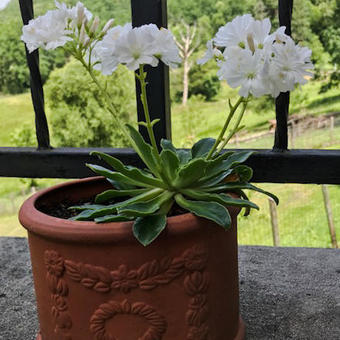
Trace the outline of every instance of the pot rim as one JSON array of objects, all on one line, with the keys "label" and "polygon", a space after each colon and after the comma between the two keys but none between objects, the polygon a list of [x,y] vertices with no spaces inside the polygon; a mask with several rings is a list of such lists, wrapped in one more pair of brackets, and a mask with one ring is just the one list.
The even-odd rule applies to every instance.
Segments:
[{"label": "pot rim", "polygon": [[[71,190],[72,186],[75,187],[82,184],[95,185],[96,182],[105,181],[105,177],[90,177],[66,182],[52,186],[37,192],[26,200],[21,207],[19,213],[19,220],[22,225],[28,232],[36,234],[46,238],[60,240],[83,243],[96,243],[119,242],[125,241],[134,242],[138,242],[133,235],[132,229],[133,221],[122,222],[98,223],[91,221],[74,221],[51,216],[39,211],[36,206],[38,201],[42,201],[46,197],[54,191]],[[170,236],[178,236],[197,231],[203,227],[217,226],[214,222],[198,217],[190,213],[180,215],[167,217],[167,225],[162,234],[166,234]],[[240,209],[233,207],[227,207],[232,216],[236,216]],[[199,221],[204,220],[203,226]]]}]

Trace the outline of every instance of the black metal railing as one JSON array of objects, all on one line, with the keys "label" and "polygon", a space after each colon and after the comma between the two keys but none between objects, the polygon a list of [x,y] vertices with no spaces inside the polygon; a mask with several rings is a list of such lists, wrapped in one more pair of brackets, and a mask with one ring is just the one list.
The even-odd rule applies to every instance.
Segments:
[{"label": "black metal railing", "polygon": [[[27,54],[27,60],[31,76],[31,85],[32,97],[35,113],[38,148],[22,148],[0,147],[0,176],[7,177],[60,178],[80,178],[94,175],[83,165],[91,160],[89,148],[50,148],[48,128],[44,111],[44,98],[39,69],[39,55],[37,51],[32,54]],[[254,154],[247,163],[254,169],[253,182],[340,184],[340,150],[288,150],[288,134],[287,123],[289,108],[289,93],[283,93],[276,99],[276,118],[277,122],[273,149],[263,149]],[[152,115],[152,119],[160,118],[162,123],[155,126],[155,134],[158,142],[163,138],[171,138],[171,132],[169,86],[169,69],[162,64],[157,67],[148,69],[149,99]],[[154,23],[162,27],[167,27],[167,0],[131,0],[132,18],[133,25],[137,26],[147,23]],[[286,32],[290,35],[293,0],[278,0],[278,4],[280,25],[287,26]],[[130,149],[117,149],[101,148],[100,150],[116,156],[127,164],[136,164],[140,162],[136,154]],[[19,0],[24,24],[28,22],[33,16],[33,0]],[[138,119],[141,119],[142,111],[139,101],[137,103]],[[136,99],[140,94],[140,88],[136,86]]]}]

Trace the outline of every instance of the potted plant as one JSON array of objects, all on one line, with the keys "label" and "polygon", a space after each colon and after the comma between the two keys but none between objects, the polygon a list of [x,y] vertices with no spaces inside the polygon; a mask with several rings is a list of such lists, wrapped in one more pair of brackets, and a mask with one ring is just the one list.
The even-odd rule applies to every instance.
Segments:
[{"label": "potted plant", "polygon": [[[240,98],[234,105],[229,101],[229,113],[217,139],[207,138],[200,140],[189,150],[177,150],[169,140],[161,140],[161,151],[157,147],[152,127],[158,122],[150,120],[147,99],[147,76],[143,65],[156,66],[160,61],[172,67],[180,62],[178,51],[171,32],[151,24],[135,28],[130,25],[113,27],[113,19],[99,30],[99,19],[95,17],[80,3],[71,8],[56,2],[57,8],[24,25],[22,38],[30,52],[39,47],[50,49],[62,46],[84,66],[107,100],[107,107],[118,127],[122,129],[146,168],[140,169],[126,165],[114,157],[98,152],[92,153],[107,163],[111,169],[96,165],[88,165],[99,177],[75,181],[41,191],[26,201],[20,210],[20,220],[28,233],[41,332],[37,339],[48,340],[136,340],[209,340],[244,339],[244,325],[239,317],[236,218],[242,207],[248,215],[250,208],[259,208],[247,199],[244,189],[256,190],[272,197],[278,202],[275,196],[250,184],[252,170],[242,163],[253,153],[248,151],[222,151],[239,128],[250,97],[269,94],[275,97],[281,92],[293,90],[296,85],[306,83],[304,77],[312,67],[309,50],[296,45],[284,32],[284,26],[270,35],[271,26],[269,20],[256,21],[249,15],[240,16],[220,28],[214,39],[207,43],[208,50],[199,64],[215,57],[220,68],[218,75],[233,87],[240,87]],[[141,99],[146,120],[138,123],[146,128],[151,142],[146,142],[135,127],[120,122],[106,89],[97,81],[95,69],[110,75],[120,63],[135,72],[141,86]]]}]

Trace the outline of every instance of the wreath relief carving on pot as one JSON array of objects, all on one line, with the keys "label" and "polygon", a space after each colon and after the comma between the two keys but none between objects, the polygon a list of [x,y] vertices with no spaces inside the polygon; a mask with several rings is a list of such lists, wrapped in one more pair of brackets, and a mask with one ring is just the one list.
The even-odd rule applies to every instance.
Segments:
[{"label": "wreath relief carving on pot", "polygon": [[64,259],[56,251],[52,250],[46,250],[44,254],[44,260],[45,266],[47,270],[46,278],[51,295],[51,300],[52,304],[51,313],[55,321],[55,327],[54,332],[59,335],[61,340],[72,340],[72,335],[71,337],[70,331],[72,327],[72,320],[68,310],[67,297],[69,293],[67,283],[63,277],[65,270],[64,263]]},{"label": "wreath relief carving on pot", "polygon": [[[55,280],[64,274],[72,280],[79,283],[86,288],[102,294],[110,293],[112,291],[119,291],[127,294],[135,289],[150,290],[163,286],[184,275],[183,287],[186,294],[190,297],[185,317],[188,327],[187,340],[209,340],[209,327],[208,323],[209,313],[206,293],[209,287],[209,275],[205,270],[207,265],[208,255],[207,249],[200,245],[196,245],[183,252],[181,256],[172,258],[168,257],[153,260],[145,263],[138,268],[130,269],[126,264],[122,264],[117,268],[112,270],[102,267],[69,260],[63,260],[59,254],[54,251],[46,251],[44,255],[48,254],[49,261],[46,265],[49,277],[53,271]],[[112,300],[99,306],[92,316],[90,323],[90,331],[95,334],[97,340],[109,339],[119,340],[105,332],[105,322],[118,314],[129,314],[143,316],[150,326],[146,333],[139,340],[161,340],[167,328],[166,320],[151,306],[143,302],[118,301]],[[150,321],[151,315],[153,320],[159,320],[154,323]],[[58,307],[64,308],[60,301]],[[54,302],[54,307],[58,305]]]},{"label": "wreath relief carving on pot", "polygon": [[135,315],[144,318],[150,326],[143,335],[137,340],[161,340],[167,328],[167,324],[165,318],[155,311],[153,307],[142,302],[129,303],[127,299],[120,303],[112,300],[99,306],[92,316],[90,322],[90,330],[95,336],[95,340],[104,340],[108,339],[113,340],[119,340],[106,331],[105,326],[106,321],[118,315]]}]

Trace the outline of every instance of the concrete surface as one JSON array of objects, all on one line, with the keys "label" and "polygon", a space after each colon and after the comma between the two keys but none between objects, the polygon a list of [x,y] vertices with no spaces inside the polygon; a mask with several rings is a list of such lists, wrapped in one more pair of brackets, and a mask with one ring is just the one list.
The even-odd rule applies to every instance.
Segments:
[{"label": "concrete surface", "polygon": [[[259,247],[240,246],[240,300],[242,316],[247,326],[247,340],[340,340],[340,250],[321,249]],[[0,340],[34,340],[38,328],[27,243],[27,239],[15,238],[0,238]]]}]

